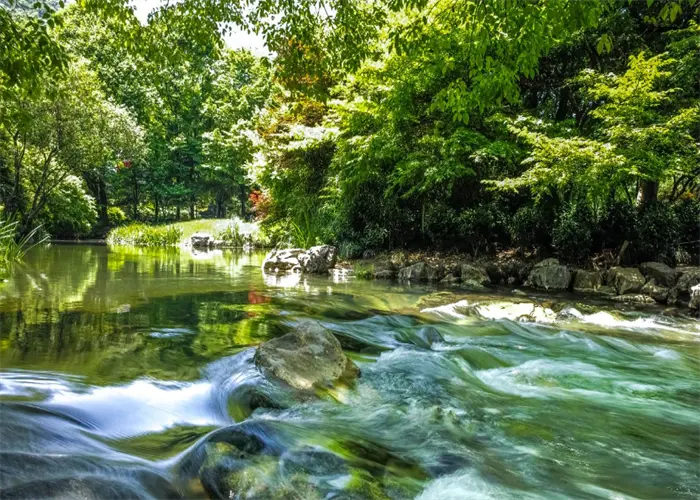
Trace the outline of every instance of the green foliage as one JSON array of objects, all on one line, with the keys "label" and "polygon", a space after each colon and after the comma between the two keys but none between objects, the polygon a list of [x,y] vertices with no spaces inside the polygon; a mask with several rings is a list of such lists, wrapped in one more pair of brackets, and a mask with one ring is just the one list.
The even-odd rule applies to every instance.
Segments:
[{"label": "green foliage", "polygon": [[675,265],[675,254],[679,241],[679,222],[672,208],[666,204],[655,202],[647,205],[643,208],[639,216],[638,229],[638,238],[634,250],[639,261],[657,260],[671,265]]},{"label": "green foliage", "polygon": [[85,191],[82,181],[74,176],[69,176],[49,195],[44,209],[39,216],[46,231],[56,238],[70,239],[85,236],[89,233],[97,218],[94,199]]},{"label": "green foliage", "polygon": [[108,223],[110,227],[115,227],[121,225],[125,223],[127,219],[126,215],[122,209],[118,207],[109,207],[107,210]]},{"label": "green foliage", "polygon": [[224,241],[227,245],[239,247],[243,246],[245,242],[245,237],[241,234],[238,222],[234,221],[232,224],[228,225],[222,230],[216,233],[214,237],[219,240]]},{"label": "green foliage", "polygon": [[374,275],[374,264],[367,264],[359,262],[353,265],[353,275],[359,279],[367,279],[365,280],[373,279]]},{"label": "green foliage", "polygon": [[564,262],[581,263],[590,255],[593,241],[592,232],[594,224],[592,215],[585,204],[570,204],[559,213],[552,231],[552,245],[558,257]]},{"label": "green foliage", "polygon": [[108,244],[113,245],[140,246],[150,247],[157,246],[174,246],[180,244],[183,235],[183,231],[181,227],[174,225],[164,225],[156,226],[136,223],[123,226],[112,229],[108,235],[107,240]]},{"label": "green foliage", "polygon": [[40,236],[41,226],[37,226],[22,236],[17,236],[17,232],[19,228],[19,222],[11,219],[0,219],[0,278],[4,278],[9,272],[12,265],[21,261],[27,251],[37,245],[44,243],[48,238],[48,236]]}]

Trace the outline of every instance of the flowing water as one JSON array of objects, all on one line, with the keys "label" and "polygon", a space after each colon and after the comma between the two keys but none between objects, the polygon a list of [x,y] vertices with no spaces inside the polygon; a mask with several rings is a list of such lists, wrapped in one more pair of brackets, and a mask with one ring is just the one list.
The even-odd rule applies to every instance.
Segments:
[{"label": "flowing water", "polygon": [[[94,246],[55,246],[33,250],[0,291],[0,498],[167,498],[432,499],[697,498],[700,493],[700,331],[697,320],[660,309],[616,310],[606,304],[578,303],[577,312],[556,315],[573,297],[514,297],[507,293],[472,295],[427,287],[329,277],[263,277],[260,268],[263,255],[217,252],[193,255],[187,251],[117,250]],[[315,397],[298,398],[263,377],[253,365],[254,346],[311,319],[335,334],[363,374],[354,386],[328,390]]]}]

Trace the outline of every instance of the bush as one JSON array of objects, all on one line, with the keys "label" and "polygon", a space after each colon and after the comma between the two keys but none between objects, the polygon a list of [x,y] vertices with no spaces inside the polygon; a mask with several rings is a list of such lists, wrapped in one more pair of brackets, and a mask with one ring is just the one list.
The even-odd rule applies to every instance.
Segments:
[{"label": "bush", "polygon": [[183,231],[181,227],[174,225],[151,226],[139,223],[136,223],[116,228],[110,231],[107,238],[108,244],[113,245],[148,246],[174,246],[179,244],[183,235]]},{"label": "bush", "polygon": [[610,206],[605,214],[598,223],[597,227],[594,231],[594,247],[599,250],[620,248],[625,241],[633,241],[637,239],[638,215],[636,208],[630,203],[626,201],[615,201]]},{"label": "bush", "polygon": [[458,220],[460,236],[468,246],[471,252],[476,257],[482,250],[487,250],[494,230],[495,223],[494,214],[486,207],[478,207],[465,210],[460,214]]},{"label": "bush", "polygon": [[579,263],[585,260],[590,254],[593,241],[592,235],[593,221],[592,214],[586,205],[572,204],[561,211],[552,230],[552,245],[558,257],[565,262]]},{"label": "bush", "polygon": [[700,258],[700,200],[689,198],[685,198],[674,204],[673,208],[674,216],[678,225],[679,241],[680,249],[687,254],[687,262],[697,262]]},{"label": "bush", "polygon": [[679,223],[676,219],[676,214],[669,205],[659,202],[654,202],[645,206],[640,213],[637,229],[638,238],[635,242],[635,258],[640,261],[656,260],[671,265],[675,265],[675,254],[679,241]]},{"label": "bush", "polygon": [[54,237],[61,238],[75,238],[87,235],[98,218],[93,197],[87,194],[80,179],[74,176],[68,176],[50,195],[45,206],[42,210],[39,217],[45,230]]},{"label": "bush", "polygon": [[118,207],[109,207],[107,210],[108,223],[110,227],[115,227],[121,225],[126,222],[126,215],[122,209]]},{"label": "bush", "polygon": [[549,246],[551,242],[551,233],[552,221],[541,207],[531,206],[524,206],[517,210],[514,215],[510,227],[510,232],[511,238],[514,244],[522,249],[545,248]]},{"label": "bush", "polygon": [[239,247],[243,246],[245,242],[244,234],[241,234],[239,225],[237,221],[235,221],[229,225],[223,230],[216,233],[215,238],[224,241],[228,245]]}]

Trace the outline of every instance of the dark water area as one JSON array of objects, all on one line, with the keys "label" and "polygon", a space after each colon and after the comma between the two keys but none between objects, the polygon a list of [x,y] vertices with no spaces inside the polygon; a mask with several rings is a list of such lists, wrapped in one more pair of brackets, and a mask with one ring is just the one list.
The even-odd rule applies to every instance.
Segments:
[{"label": "dark water area", "polygon": [[[186,250],[119,249],[85,245],[58,245],[33,249],[0,290],[0,498],[436,499],[692,499],[700,497],[700,325],[692,318],[658,309],[619,309],[570,297],[514,297],[502,292],[476,294],[430,287],[330,276],[263,276],[260,267],[264,254],[215,251],[195,255]],[[311,320],[334,334],[363,373],[354,386],[333,388],[311,397],[299,397],[264,377],[252,363],[255,345],[288,332]]]}]

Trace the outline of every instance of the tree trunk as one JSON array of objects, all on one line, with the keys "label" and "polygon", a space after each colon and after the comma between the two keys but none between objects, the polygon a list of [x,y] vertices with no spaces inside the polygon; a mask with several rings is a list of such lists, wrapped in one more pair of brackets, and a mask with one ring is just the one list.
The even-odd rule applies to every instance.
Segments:
[{"label": "tree trunk", "polygon": [[647,180],[640,180],[639,183],[637,197],[637,206],[641,207],[653,202],[657,201],[658,195],[658,191],[659,185],[657,181]]},{"label": "tree trunk", "polygon": [[245,184],[240,184],[239,187],[240,189],[239,194],[240,208],[241,212],[240,212],[242,220],[246,220],[247,214],[247,190]]},{"label": "tree trunk", "polygon": [[159,219],[159,210],[160,206],[159,205],[159,197],[157,193],[154,196],[154,212],[155,222],[157,223]]},{"label": "tree trunk", "polygon": [[559,101],[557,109],[555,116],[555,121],[562,121],[566,119],[568,115],[570,94],[570,90],[569,87],[562,87],[559,93]]}]

